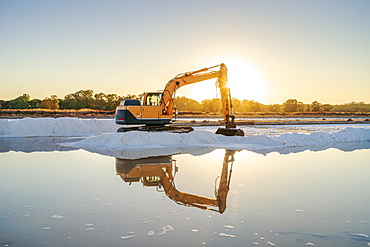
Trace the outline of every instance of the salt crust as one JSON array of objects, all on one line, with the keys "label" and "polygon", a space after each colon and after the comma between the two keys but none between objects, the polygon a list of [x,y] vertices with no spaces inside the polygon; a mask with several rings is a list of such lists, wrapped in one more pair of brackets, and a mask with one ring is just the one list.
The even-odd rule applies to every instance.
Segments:
[{"label": "salt crust", "polygon": [[[362,127],[340,127],[337,131],[333,131],[333,127],[329,126],[316,126],[314,132],[307,134],[293,132],[276,135],[276,128],[271,128],[265,127],[266,133],[260,135],[257,129],[251,127],[241,126],[249,136],[244,137],[215,135],[212,131],[200,130],[196,130],[192,132],[184,134],[178,134],[162,132],[143,132],[135,131],[123,133],[117,133],[116,131],[120,126],[115,124],[113,119],[89,119],[67,118],[34,118],[12,119],[0,119],[0,138],[22,137],[77,136],[87,137],[79,142],[71,143],[64,143],[65,146],[71,146],[115,157],[126,158],[139,158],[160,155],[167,155],[181,153],[190,153],[194,155],[200,155],[211,151],[217,148],[222,148],[236,150],[249,150],[253,151],[264,150],[275,150],[281,152],[287,148],[292,148],[309,147],[314,150],[320,146],[336,146],[340,144],[347,143],[370,142],[370,126],[366,125]],[[268,132],[270,128],[273,133],[271,136]]]},{"label": "salt crust", "polygon": [[353,128],[349,127],[334,133],[316,132],[308,134],[294,133],[286,133],[276,137],[270,137],[263,135],[259,135],[244,137],[217,135],[208,131],[197,130],[186,134],[179,134],[160,132],[161,133],[139,132],[135,131],[124,133],[107,133],[89,137],[71,145],[77,147],[93,147],[112,148],[129,149],[143,147],[149,147],[153,148],[158,147],[205,147],[228,148],[240,149],[272,147],[281,147],[279,146],[292,147],[311,146],[327,144],[358,142],[370,141],[370,129]]}]

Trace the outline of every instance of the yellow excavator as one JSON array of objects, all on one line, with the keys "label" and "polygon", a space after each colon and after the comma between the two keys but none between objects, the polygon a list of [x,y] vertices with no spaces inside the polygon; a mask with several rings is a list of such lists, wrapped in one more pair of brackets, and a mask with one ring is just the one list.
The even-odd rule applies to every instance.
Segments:
[{"label": "yellow excavator", "polygon": [[134,160],[116,158],[116,171],[123,181],[129,183],[141,181],[145,187],[155,186],[159,192],[161,188],[170,199],[181,205],[196,207],[205,210],[205,209],[216,211],[222,214],[226,208],[226,201],[229,190],[230,183],[235,151],[226,150],[218,188],[214,190],[215,198],[211,198],[182,192],[176,189],[174,178],[178,169],[175,163],[176,161],[172,159],[172,156],[162,156],[145,158]]},{"label": "yellow excavator", "polygon": [[187,126],[167,126],[172,123],[174,107],[174,100],[177,89],[183,86],[206,80],[217,78],[216,85],[220,90],[222,105],[223,116],[225,123],[225,128],[219,128],[215,133],[230,136],[244,136],[244,132],[240,129],[236,129],[235,118],[230,90],[227,86],[228,79],[227,76],[227,66],[223,63],[219,65],[179,74],[167,83],[163,91],[151,92],[147,92],[142,95],[141,100],[123,100],[116,109],[115,122],[120,125],[132,125],[119,128],[117,132],[124,132],[133,130],[146,131],[169,131],[182,133],[192,131],[194,128]]}]

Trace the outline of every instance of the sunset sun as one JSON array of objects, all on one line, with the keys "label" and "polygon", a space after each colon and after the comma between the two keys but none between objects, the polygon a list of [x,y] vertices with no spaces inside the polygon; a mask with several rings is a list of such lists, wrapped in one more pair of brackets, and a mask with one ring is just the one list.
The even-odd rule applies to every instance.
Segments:
[{"label": "sunset sun", "polygon": [[[264,81],[258,70],[252,65],[245,61],[239,59],[233,58],[219,58],[206,64],[210,66],[225,63],[228,69],[228,87],[230,87],[232,97],[242,100],[252,100],[257,101],[261,103],[264,100],[266,91]],[[192,98],[200,102],[205,99],[210,99],[220,97],[219,90],[215,88],[215,80],[209,80],[209,81],[197,83],[193,86],[192,84]]]},{"label": "sunset sun", "polygon": [[241,100],[252,100],[260,102],[264,100],[265,94],[265,84],[258,70],[253,66],[247,62],[237,59],[224,59],[224,63],[225,63],[228,69],[228,85],[230,88],[232,97],[237,98]]}]

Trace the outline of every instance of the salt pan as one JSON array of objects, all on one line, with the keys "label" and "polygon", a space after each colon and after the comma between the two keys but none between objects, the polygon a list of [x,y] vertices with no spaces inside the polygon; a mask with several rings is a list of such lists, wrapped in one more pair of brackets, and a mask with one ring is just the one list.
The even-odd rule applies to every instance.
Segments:
[{"label": "salt pan", "polygon": [[[323,126],[273,126],[261,128],[255,127],[241,127],[249,135],[244,137],[216,135],[210,131],[201,130],[197,128],[192,132],[184,134],[179,134],[160,132],[141,132],[135,131],[123,133],[115,132],[120,126],[115,124],[113,119],[82,119],[65,117],[67,118],[34,118],[12,119],[0,119],[0,138],[17,137],[41,137],[80,136],[88,137],[76,143],[66,143],[62,145],[75,147],[115,157],[133,159],[161,155],[169,155],[179,153],[188,153],[196,155],[203,154],[217,148],[240,150],[244,149],[261,153],[267,153],[271,150],[279,150],[283,152],[289,148],[296,148],[300,147],[320,150],[319,146],[326,145],[333,146],[345,143],[370,142],[370,124],[359,125],[355,127],[343,124],[335,127],[329,125]],[[309,134],[297,133],[301,130],[306,130]],[[291,133],[283,133],[284,128]]]},{"label": "salt pan", "polygon": [[308,148],[323,145],[329,145],[333,146],[339,143],[364,142],[370,141],[370,129],[364,129],[348,128],[334,133],[316,132],[310,134],[290,133],[285,133],[276,137],[272,137],[260,135],[244,137],[228,136],[217,135],[208,131],[202,131],[198,130],[185,134],[163,133],[138,132],[118,133],[109,133],[92,136],[78,142],[62,144],[85,149],[89,151],[115,157],[132,159],[163,155],[169,155],[179,153],[189,153],[202,151],[206,153],[218,148],[223,148],[237,150],[248,150],[263,153],[272,150],[283,150],[287,148],[302,147]]},{"label": "salt pan", "polygon": [[0,119],[0,137],[32,137],[39,136],[37,137],[46,136],[82,136],[100,133],[115,132],[118,128],[114,121],[110,120],[84,119],[64,117],[66,118],[33,118],[11,119]]}]

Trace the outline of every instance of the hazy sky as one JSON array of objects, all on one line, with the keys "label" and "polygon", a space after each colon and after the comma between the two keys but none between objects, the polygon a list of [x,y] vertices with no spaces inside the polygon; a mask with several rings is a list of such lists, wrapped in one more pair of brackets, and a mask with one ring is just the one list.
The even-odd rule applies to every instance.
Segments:
[{"label": "hazy sky", "polygon": [[[237,74],[232,91],[234,96],[258,101],[265,104],[282,103],[291,98],[307,103],[314,101],[333,104],[360,101],[370,102],[370,0],[252,0],[228,1],[224,0],[148,1],[67,1],[25,1],[1,0],[0,8],[0,99],[10,100],[28,92],[32,98],[42,99],[55,94],[60,98],[82,89],[91,89],[96,93],[102,92],[123,95],[162,90],[167,81],[179,73],[214,65],[220,62],[225,62],[231,74]],[[203,97],[216,97],[214,81],[189,86],[179,89],[178,94],[199,100]]]}]

